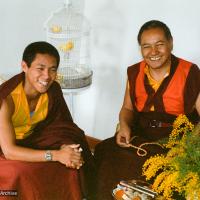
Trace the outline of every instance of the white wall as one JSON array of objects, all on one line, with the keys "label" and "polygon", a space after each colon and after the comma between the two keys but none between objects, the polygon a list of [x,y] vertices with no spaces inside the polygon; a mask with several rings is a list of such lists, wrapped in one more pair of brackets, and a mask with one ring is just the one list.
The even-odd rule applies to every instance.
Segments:
[{"label": "white wall", "polygon": [[[174,38],[174,53],[178,56],[194,62],[200,66],[200,25],[199,21],[200,17],[200,2],[197,0],[170,0],[166,1],[154,0],[152,1],[146,0],[85,0],[85,15],[90,20],[92,28],[91,35],[91,61],[94,74],[93,79],[93,83],[90,88],[74,96],[73,100],[74,106],[74,121],[89,135],[103,139],[113,135],[118,118],[118,114],[122,104],[126,79],[126,70],[127,66],[139,61],[141,58],[136,38],[140,26],[145,22],[152,19],[156,19],[164,21],[170,28]],[[20,71],[20,63],[23,50],[28,43],[39,40],[45,40],[45,31],[42,25],[49,16],[51,12],[62,6],[64,0],[0,0],[0,42],[1,46],[0,51],[0,74],[12,74]],[[68,96],[65,100],[69,101]]]}]

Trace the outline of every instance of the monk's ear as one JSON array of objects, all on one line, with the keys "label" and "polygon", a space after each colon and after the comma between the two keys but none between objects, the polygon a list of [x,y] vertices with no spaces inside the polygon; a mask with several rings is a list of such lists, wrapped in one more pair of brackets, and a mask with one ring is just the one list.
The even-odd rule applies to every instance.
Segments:
[{"label": "monk's ear", "polygon": [[25,61],[22,61],[21,64],[22,71],[26,73],[28,69],[28,67]]}]

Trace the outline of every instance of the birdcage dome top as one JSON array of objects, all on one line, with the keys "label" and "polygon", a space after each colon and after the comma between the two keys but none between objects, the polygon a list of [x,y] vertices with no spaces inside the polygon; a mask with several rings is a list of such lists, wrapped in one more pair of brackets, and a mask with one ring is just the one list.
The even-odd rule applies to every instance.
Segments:
[{"label": "birdcage dome top", "polygon": [[82,14],[77,12],[69,5],[64,5],[63,7],[57,10],[50,15],[45,24],[45,28],[46,28],[48,32],[56,34],[67,34],[70,32],[82,32],[82,33],[86,32],[90,30],[90,25],[87,19]]}]

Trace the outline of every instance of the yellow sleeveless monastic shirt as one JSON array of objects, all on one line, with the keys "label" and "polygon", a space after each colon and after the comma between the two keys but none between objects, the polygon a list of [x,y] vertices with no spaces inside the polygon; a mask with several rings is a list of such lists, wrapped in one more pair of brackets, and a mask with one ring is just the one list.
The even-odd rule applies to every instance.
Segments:
[{"label": "yellow sleeveless monastic shirt", "polygon": [[47,93],[41,95],[37,103],[34,113],[31,116],[30,112],[26,96],[23,87],[22,83],[20,83],[11,93],[15,108],[14,113],[12,117],[12,122],[15,130],[16,138],[17,139],[21,139],[25,138],[32,133],[33,129],[37,124],[39,122],[45,119],[47,115],[48,109],[48,97]]}]

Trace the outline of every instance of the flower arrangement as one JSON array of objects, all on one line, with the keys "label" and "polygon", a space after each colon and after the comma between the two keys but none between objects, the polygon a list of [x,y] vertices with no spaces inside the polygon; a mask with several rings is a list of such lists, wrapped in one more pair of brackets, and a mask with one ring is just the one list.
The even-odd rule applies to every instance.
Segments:
[{"label": "flower arrangement", "polygon": [[143,168],[143,175],[145,175],[147,180],[154,178],[154,181],[152,186],[153,190],[161,194],[164,198],[169,199],[174,199],[174,194],[177,193],[187,199],[190,200],[200,199],[200,123],[195,127],[188,119],[185,115],[180,115],[175,119],[173,126],[173,130],[170,135],[168,142],[164,146],[170,149],[166,155],[157,155],[150,158],[144,163]]}]

